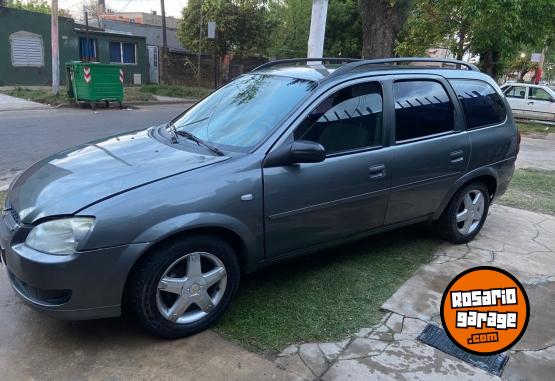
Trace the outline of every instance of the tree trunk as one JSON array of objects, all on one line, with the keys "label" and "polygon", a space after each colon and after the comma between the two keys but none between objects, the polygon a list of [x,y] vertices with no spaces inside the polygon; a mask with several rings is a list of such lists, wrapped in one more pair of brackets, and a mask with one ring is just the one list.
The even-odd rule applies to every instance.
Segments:
[{"label": "tree trunk", "polygon": [[465,52],[464,46],[466,37],[466,32],[467,26],[465,22],[461,23],[461,24],[457,34],[458,40],[457,44],[456,59],[458,60],[462,60]]},{"label": "tree trunk", "polygon": [[497,80],[499,75],[499,63],[500,51],[493,49],[489,49],[483,52],[480,52],[480,67],[483,72],[489,75],[494,79]]},{"label": "tree trunk", "polygon": [[394,56],[395,39],[404,24],[413,5],[413,0],[359,0],[359,8],[361,17],[363,36],[363,43],[362,54],[363,58],[385,58]]}]

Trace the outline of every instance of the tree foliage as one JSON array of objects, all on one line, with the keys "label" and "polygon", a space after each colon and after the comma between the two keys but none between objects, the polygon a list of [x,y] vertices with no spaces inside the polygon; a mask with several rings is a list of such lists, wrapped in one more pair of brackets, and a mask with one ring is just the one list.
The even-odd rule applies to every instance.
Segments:
[{"label": "tree foliage", "polygon": [[[12,8],[26,10],[41,13],[47,14],[51,14],[51,8],[50,3],[45,0],[29,0],[25,1],[19,0],[9,0],[6,2],[6,6]],[[59,9],[58,12],[59,16],[71,17],[69,11],[63,9]]]},{"label": "tree foliage", "polygon": [[532,45],[540,49],[551,41],[555,32],[555,1],[551,0],[416,0],[415,5],[403,30],[398,37],[397,53],[401,55],[419,55],[431,46],[443,46],[449,48],[459,60],[468,52],[480,56],[480,63],[484,71],[493,76],[497,77],[524,45]]},{"label": "tree foliage", "polygon": [[[256,0],[189,0],[187,5],[182,12],[182,20],[178,27],[178,37],[185,47],[193,51],[198,51],[199,41],[203,52],[209,52],[220,57],[230,53],[243,57],[248,54],[262,53],[267,49],[270,36],[267,29],[271,28],[268,16],[268,10],[265,5],[266,1]],[[216,21],[216,37],[214,41],[207,38],[207,21]]]},{"label": "tree foliage", "polygon": [[[312,1],[308,0],[272,0],[268,5],[270,18],[275,28],[272,34],[272,40],[269,51],[270,56],[281,58],[290,57],[306,57],[310,25]],[[358,10],[358,0],[329,0],[324,47],[324,56],[360,57],[362,46],[360,16]]]}]

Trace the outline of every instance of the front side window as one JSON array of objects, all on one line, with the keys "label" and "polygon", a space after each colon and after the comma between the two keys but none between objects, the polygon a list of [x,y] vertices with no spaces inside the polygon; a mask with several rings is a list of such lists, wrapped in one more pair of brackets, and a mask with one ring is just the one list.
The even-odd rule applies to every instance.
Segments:
[{"label": "front side window", "polygon": [[177,129],[190,132],[202,139],[221,148],[241,152],[247,152],[265,138],[287,114],[291,112],[317,85],[315,82],[302,79],[270,75],[251,74],[240,77],[213,93],[190,109],[174,123]]},{"label": "front side window", "polygon": [[525,97],[526,91],[526,87],[524,86],[512,86],[505,90],[505,96],[511,98],[515,98],[524,99]]},{"label": "front side window", "polygon": [[136,64],[136,45],[133,43],[119,42],[115,42],[111,41],[110,44],[110,62],[113,63],[132,64]]},{"label": "front side window", "polygon": [[551,101],[553,99],[549,93],[545,90],[541,88],[533,87],[529,87],[528,99],[537,100]]},{"label": "front side window", "polygon": [[394,83],[396,134],[396,141],[399,142],[421,138],[432,135],[449,132],[454,130],[454,107],[448,95],[443,87],[440,83],[432,81],[403,81]]},{"label": "front side window", "polygon": [[326,150],[326,154],[331,154],[381,145],[382,119],[382,93],[380,84],[373,82],[348,87],[338,91],[326,99],[314,109],[294,132],[294,140],[308,140],[320,143]]},{"label": "front side window", "polygon": [[502,100],[492,87],[485,82],[478,80],[451,80],[450,82],[461,102],[465,116],[468,128],[475,128],[499,123],[505,120],[506,115],[506,111]]}]

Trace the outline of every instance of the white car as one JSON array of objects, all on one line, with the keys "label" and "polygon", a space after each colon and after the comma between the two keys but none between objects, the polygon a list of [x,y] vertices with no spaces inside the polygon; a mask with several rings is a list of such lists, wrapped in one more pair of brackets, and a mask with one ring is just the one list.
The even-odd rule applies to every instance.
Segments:
[{"label": "white car", "polygon": [[555,91],[544,85],[538,85],[523,83],[513,83],[511,84],[502,86],[502,90],[508,101],[515,117],[520,118],[533,119],[551,121],[555,121]]}]

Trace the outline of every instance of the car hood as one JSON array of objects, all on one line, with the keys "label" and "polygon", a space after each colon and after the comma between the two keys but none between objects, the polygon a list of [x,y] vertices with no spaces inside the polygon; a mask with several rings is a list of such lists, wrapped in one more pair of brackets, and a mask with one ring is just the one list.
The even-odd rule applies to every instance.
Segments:
[{"label": "car hood", "polygon": [[146,129],[135,132],[116,136],[68,149],[34,164],[20,175],[12,185],[8,196],[10,205],[18,213],[22,223],[30,223],[45,216],[73,214],[87,206],[116,194],[174,175],[228,159],[225,157],[201,154],[180,149],[166,144],[153,138]]}]

